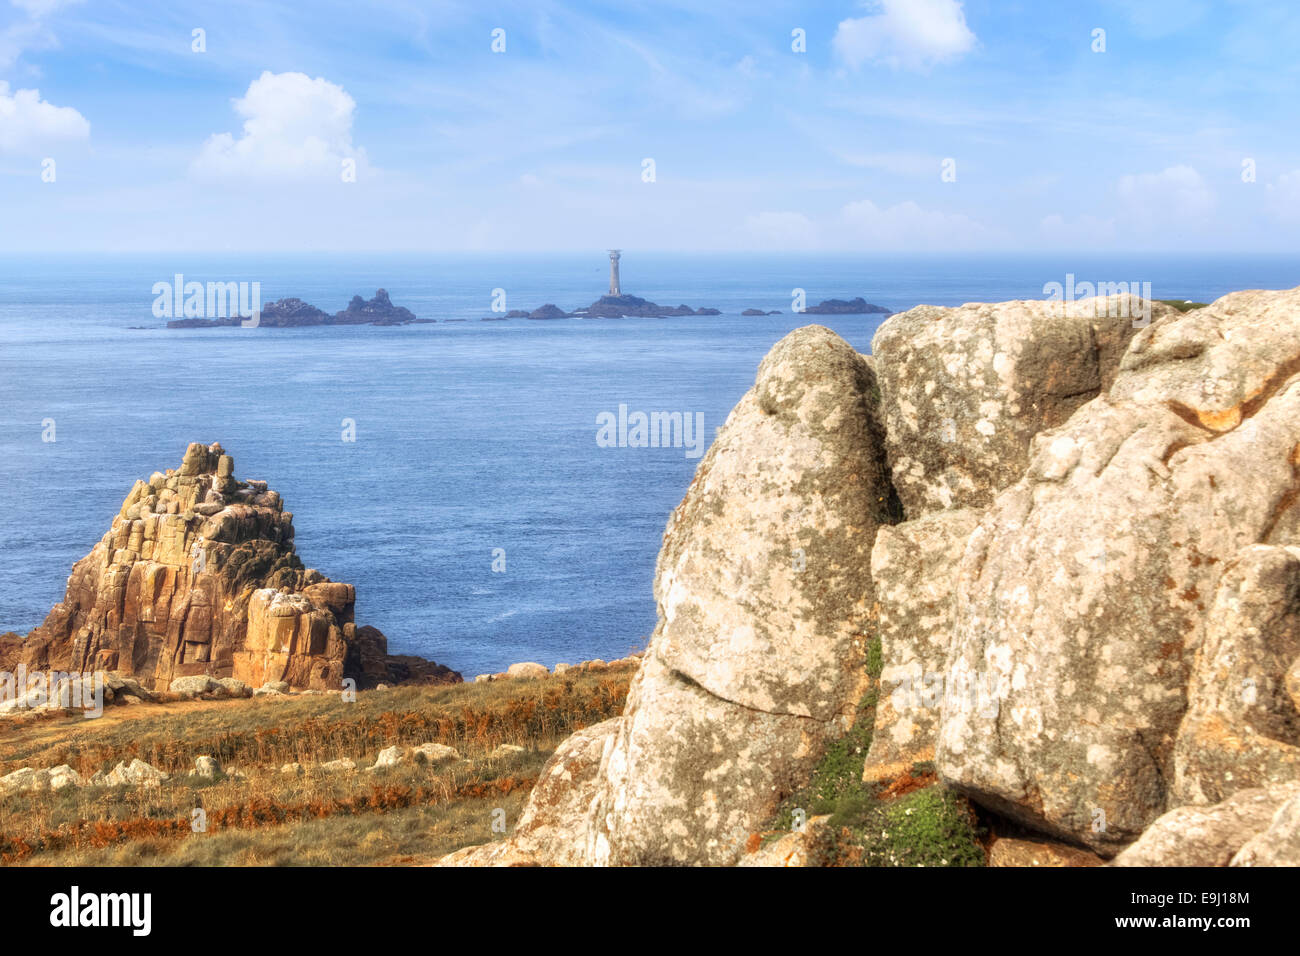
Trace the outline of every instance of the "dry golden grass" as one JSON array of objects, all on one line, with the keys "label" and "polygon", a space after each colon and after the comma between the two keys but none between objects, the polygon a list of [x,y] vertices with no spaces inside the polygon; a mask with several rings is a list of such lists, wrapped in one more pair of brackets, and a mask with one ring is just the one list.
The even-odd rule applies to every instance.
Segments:
[{"label": "dry golden grass", "polygon": [[[0,728],[0,773],[69,763],[83,775],[138,757],[174,776],[157,787],[97,787],[0,796],[0,863],[76,865],[252,864],[343,865],[427,862],[457,848],[490,840],[492,811],[501,808],[512,826],[545,760],[561,740],[576,729],[621,713],[631,668],[547,679],[364,692],[350,705],[331,695],[111,708],[101,720],[61,717]],[[455,747],[466,760],[436,768],[407,764],[379,771],[323,772],[314,765],[346,756],[367,768],[384,746],[439,742]],[[209,781],[187,776],[195,757],[207,754],[245,775]],[[525,752],[492,759],[487,755],[503,742],[523,746]],[[196,806],[206,813],[206,832],[194,833],[190,822]],[[304,776],[280,773],[280,766],[296,761],[309,770]]]}]

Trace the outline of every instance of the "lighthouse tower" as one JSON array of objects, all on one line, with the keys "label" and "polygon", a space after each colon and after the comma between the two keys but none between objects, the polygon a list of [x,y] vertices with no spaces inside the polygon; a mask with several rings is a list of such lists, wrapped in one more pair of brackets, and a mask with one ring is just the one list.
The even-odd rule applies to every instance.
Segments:
[{"label": "lighthouse tower", "polygon": [[614,296],[620,296],[621,292],[619,272],[619,263],[621,250],[609,249],[610,261],[610,280],[609,295]]}]

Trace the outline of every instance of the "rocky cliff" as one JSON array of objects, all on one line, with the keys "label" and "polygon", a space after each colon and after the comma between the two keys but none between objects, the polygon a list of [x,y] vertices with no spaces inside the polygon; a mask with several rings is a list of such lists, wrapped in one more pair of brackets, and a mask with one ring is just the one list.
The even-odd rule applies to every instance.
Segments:
[{"label": "rocky cliff", "polygon": [[[778,853],[747,853],[781,801],[807,783],[822,753],[864,713],[871,722],[863,785],[928,776],[1025,836],[1030,858],[1150,865],[1300,863],[1300,293],[1239,292],[1187,313],[1122,297],[1077,303],[1066,313],[1043,301],[911,310],[884,322],[866,359],[825,328],[805,327],[777,344],[711,447],[667,529],[655,580],[660,619],[622,716],[586,729],[557,749],[509,839],[456,853],[444,862],[461,865],[787,862],[812,858],[782,839]],[[865,647],[879,640],[879,698],[856,710],[870,679]]]},{"label": "rocky cliff", "polygon": [[140,679],[147,687],[166,689],[173,679],[193,675],[237,678],[254,687],[281,680],[298,689],[338,689],[345,675],[365,686],[412,676],[423,682],[458,682],[460,675],[419,659],[389,658],[384,636],[373,628],[356,629],[353,620],[355,589],[304,567],[295,550],[292,515],[264,481],[237,481],[232,458],[218,445],[190,444],[179,467],[136,482],[104,537],[73,567],[64,600],[23,641],[14,636],[0,643],[0,669],[13,671],[21,661],[29,670],[114,671]]}]

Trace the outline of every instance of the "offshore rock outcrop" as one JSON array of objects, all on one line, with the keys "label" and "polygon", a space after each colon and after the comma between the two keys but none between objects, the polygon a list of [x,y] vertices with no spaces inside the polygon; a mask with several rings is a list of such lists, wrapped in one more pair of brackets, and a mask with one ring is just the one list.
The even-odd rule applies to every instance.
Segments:
[{"label": "offshore rock outcrop", "polygon": [[686,305],[662,306],[631,294],[605,295],[589,306],[568,313],[554,304],[548,303],[531,311],[519,309],[511,310],[503,315],[488,317],[484,320],[519,318],[538,320],[549,320],[567,318],[612,318],[637,317],[705,316],[720,315],[720,310],[709,308],[696,309]]},{"label": "offshore rock outcrop", "polygon": [[849,300],[835,299],[824,300],[817,305],[808,307],[804,310],[804,314],[815,315],[829,315],[890,314],[890,310],[881,306],[866,302],[864,298],[859,296]]},{"label": "offshore rock outcrop", "polygon": [[[355,589],[304,567],[295,550],[292,514],[283,510],[282,498],[262,481],[237,481],[233,461],[220,444],[189,444],[181,466],[136,482],[104,537],[73,567],[65,597],[24,640],[8,634],[0,644],[0,668],[13,672],[21,662],[31,671],[116,672],[139,679],[149,689],[167,689],[174,679],[195,675],[234,679],[256,687],[278,680],[301,689],[338,689],[345,676],[356,678],[361,687],[373,672],[391,676],[384,635],[369,627],[358,641],[354,620]],[[445,682],[459,681],[459,675],[425,662]]]},{"label": "offshore rock outcrop", "polygon": [[[346,308],[332,315],[296,297],[283,298],[267,304],[261,310],[257,326],[263,328],[282,328],[345,325],[393,326],[420,323],[431,323],[436,320],[419,318],[407,308],[394,305],[385,289],[380,288],[369,301],[356,294]],[[213,318],[183,318],[169,321],[166,327],[174,329],[189,329],[242,326],[247,320],[238,316]]]}]

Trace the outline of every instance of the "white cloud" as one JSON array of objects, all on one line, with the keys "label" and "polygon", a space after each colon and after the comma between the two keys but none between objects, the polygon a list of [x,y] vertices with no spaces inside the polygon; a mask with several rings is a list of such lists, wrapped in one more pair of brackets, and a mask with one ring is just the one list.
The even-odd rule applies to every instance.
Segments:
[{"label": "white cloud", "polygon": [[1114,241],[1117,234],[1116,225],[1114,219],[1104,219],[1086,213],[1070,220],[1059,214],[1052,214],[1043,218],[1040,223],[1040,228],[1043,238],[1050,244],[1054,244],[1062,248],[1077,248],[1104,245]]},{"label": "white cloud", "polygon": [[922,153],[898,151],[890,152],[849,152],[832,148],[834,155],[848,165],[864,168],[877,169],[899,175],[908,176],[933,176],[940,169],[941,157]]},{"label": "white cloud", "polygon": [[64,7],[76,5],[81,0],[10,0],[11,5],[22,10],[34,19],[40,19]]},{"label": "white cloud", "polygon": [[1271,183],[1266,187],[1272,201],[1270,205],[1276,217],[1286,222],[1300,220],[1300,169],[1279,175],[1276,184]]},{"label": "white cloud", "polygon": [[30,153],[56,142],[88,139],[90,127],[88,122],[75,108],[59,107],[41,99],[37,89],[19,89],[11,95],[8,82],[0,81],[0,153]]},{"label": "white cloud", "polygon": [[977,38],[968,27],[960,0],[876,0],[868,16],[847,19],[839,23],[831,45],[837,56],[855,70],[868,61],[879,61],[896,68],[923,69],[935,63],[953,59],[973,49]]},{"label": "white cloud", "polygon": [[0,68],[6,69],[12,66],[24,52],[30,49],[46,49],[56,46],[57,42],[52,33],[40,23],[33,21],[12,23],[0,31]]},{"label": "white cloud", "polygon": [[344,159],[356,160],[358,171],[365,167],[365,151],[352,145],[352,126],[356,103],[341,86],[297,72],[274,74],[267,71],[251,83],[244,97],[232,101],[236,112],[244,118],[242,135],[238,138],[228,132],[210,136],[192,165],[193,171],[201,177],[245,176],[253,178],[339,177]]},{"label": "white cloud", "polygon": [[766,211],[746,217],[745,227],[750,238],[760,245],[782,248],[802,248],[811,246],[815,239],[815,229],[810,219],[802,213]]},{"label": "white cloud", "polygon": [[909,200],[883,209],[870,200],[865,199],[850,203],[841,209],[841,221],[848,231],[850,240],[854,245],[896,249],[925,250],[944,250],[985,246],[992,238],[983,226],[963,214],[950,214],[935,210],[928,210]]},{"label": "white cloud", "polygon": [[1141,3],[1134,3],[1129,0],[1111,0],[1110,5],[1129,20],[1138,36],[1148,39],[1161,38],[1186,30],[1195,25],[1209,12],[1209,4],[1202,0],[1145,0]]},{"label": "white cloud", "polygon": [[1196,169],[1186,165],[1177,165],[1156,173],[1125,175],[1118,182],[1118,194],[1124,205],[1124,214],[1142,227],[1156,226],[1165,222],[1201,219],[1208,215],[1216,205],[1215,195]]},{"label": "white cloud", "polygon": [[9,24],[0,33],[0,68],[9,68],[27,51],[54,48],[58,46],[57,38],[41,21],[60,8],[77,4],[82,0],[10,0],[12,6],[26,13],[26,18]]}]

